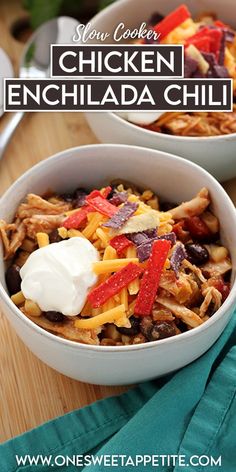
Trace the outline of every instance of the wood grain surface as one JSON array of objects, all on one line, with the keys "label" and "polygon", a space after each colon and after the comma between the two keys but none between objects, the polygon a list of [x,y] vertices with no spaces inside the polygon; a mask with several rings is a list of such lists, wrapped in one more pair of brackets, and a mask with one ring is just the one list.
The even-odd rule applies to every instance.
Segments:
[{"label": "wood grain surface", "polygon": [[[32,354],[17,337],[2,313],[0,317],[0,443],[28,430],[48,420],[107,396],[119,393],[126,389],[122,387],[113,387],[93,386],[78,382],[59,374],[45,365]],[[84,116],[80,113],[33,113],[27,115],[17,130],[0,165],[0,188],[1,194],[8,188],[15,179],[36,163],[57,152],[72,146],[96,143],[96,139],[86,123]],[[14,0],[0,0],[0,45],[9,55],[14,65],[16,76],[18,61],[24,45],[11,36],[11,28],[15,21],[25,16],[25,12],[21,8],[21,2]],[[236,203],[236,179],[226,183],[225,187]],[[0,121],[0,131],[9,117],[4,116]]]},{"label": "wood grain surface", "polygon": [[[78,382],[59,374],[39,361],[23,344],[17,337],[3,314],[0,314],[0,443],[38,425],[43,422],[107,396],[120,393],[126,389],[120,387],[113,387],[93,386]],[[15,179],[36,163],[59,151],[74,146],[94,143],[98,142],[86,123],[84,116],[80,113],[33,113],[26,116],[17,130],[0,165],[0,190],[1,194],[8,188]],[[20,6],[22,2],[13,0],[9,1],[0,0],[0,45],[9,55],[14,65],[17,75],[17,63],[24,45],[16,40],[10,35],[11,26],[15,21],[25,15]],[[0,119],[0,130],[9,117],[5,116]]]}]

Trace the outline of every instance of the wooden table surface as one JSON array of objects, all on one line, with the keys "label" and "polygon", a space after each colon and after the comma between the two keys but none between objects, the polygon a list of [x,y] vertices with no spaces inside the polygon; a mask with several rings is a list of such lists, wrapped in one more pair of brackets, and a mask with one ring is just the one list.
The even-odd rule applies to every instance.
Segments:
[{"label": "wooden table surface", "polygon": [[[121,387],[114,387],[92,386],[72,380],[56,372],[39,361],[23,344],[17,337],[4,316],[0,313],[0,442],[4,441],[57,416],[78,408],[109,395],[120,393],[125,390]],[[1,194],[8,188],[15,179],[36,163],[59,151],[74,146],[94,143],[98,142],[87,125],[82,113],[31,113],[26,116],[16,132],[0,165],[0,184]],[[20,8],[21,2],[0,0],[0,45],[9,55],[16,69],[23,45],[12,37],[9,31],[15,20],[25,15]],[[0,130],[8,116],[3,116],[0,120]]]},{"label": "wooden table surface", "polygon": [[[23,344],[17,337],[2,313],[0,313],[0,443],[28,430],[48,420],[107,396],[119,393],[126,389],[122,387],[115,387],[93,386],[72,380],[56,372],[39,361]],[[84,116],[80,113],[31,113],[26,116],[16,132],[0,164],[0,182],[1,194],[10,186],[15,179],[36,163],[57,152],[72,146],[96,143],[96,139],[86,123]],[[0,46],[9,54],[17,74],[17,64],[23,47],[22,43],[13,38],[10,32],[15,21],[25,16],[25,12],[21,9],[21,2],[16,0],[7,1],[1,0],[0,7]],[[226,183],[225,187],[236,204],[236,179]],[[0,130],[9,117],[5,116],[0,119]]]}]

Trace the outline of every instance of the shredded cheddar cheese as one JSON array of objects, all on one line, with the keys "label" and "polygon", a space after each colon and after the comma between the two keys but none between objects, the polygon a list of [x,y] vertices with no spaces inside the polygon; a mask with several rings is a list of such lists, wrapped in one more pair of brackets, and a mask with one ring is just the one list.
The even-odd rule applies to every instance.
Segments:
[{"label": "shredded cheddar cheese", "polygon": [[106,274],[108,272],[114,272],[124,267],[130,263],[134,263],[138,264],[139,262],[138,258],[127,258],[125,259],[121,259],[105,260],[93,263],[93,268],[94,272],[98,275],[102,274]]},{"label": "shredded cheddar cheese", "polygon": [[79,319],[75,321],[75,327],[81,329],[92,329],[97,328],[102,325],[108,323],[112,323],[125,315],[125,308],[123,304],[100,314],[91,318],[92,319]]}]

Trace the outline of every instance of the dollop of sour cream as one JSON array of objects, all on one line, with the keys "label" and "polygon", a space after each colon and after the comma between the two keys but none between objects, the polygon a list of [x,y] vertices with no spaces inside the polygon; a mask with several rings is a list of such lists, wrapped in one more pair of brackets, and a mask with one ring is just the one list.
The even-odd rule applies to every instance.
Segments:
[{"label": "dollop of sour cream", "polygon": [[21,289],[26,299],[30,299],[37,303],[42,311],[57,311],[62,313],[67,316],[75,316],[80,313],[86,301],[89,289],[97,282],[97,277],[92,268],[92,264],[100,259],[99,254],[95,247],[86,239],[81,237],[74,237],[67,240],[52,244],[38,249],[31,254],[21,269],[20,273],[22,280]]},{"label": "dollop of sour cream", "polygon": [[164,112],[120,112],[116,114],[126,120],[139,125],[149,125],[156,121],[163,113]]}]

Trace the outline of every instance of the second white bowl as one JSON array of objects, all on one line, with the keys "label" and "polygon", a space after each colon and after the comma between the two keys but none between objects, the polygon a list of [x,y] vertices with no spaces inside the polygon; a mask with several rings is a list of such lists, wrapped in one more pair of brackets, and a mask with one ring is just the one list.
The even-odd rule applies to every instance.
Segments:
[{"label": "second white bowl", "polygon": [[[181,137],[154,132],[143,129],[120,118],[113,113],[96,113],[88,112],[86,115],[88,123],[99,140],[105,143],[123,143],[144,146],[155,149],[176,154],[194,162],[203,167],[207,170],[219,180],[224,181],[233,177],[236,175],[236,133],[222,136],[197,138],[191,137]],[[131,0],[119,0],[94,17],[92,21],[92,27],[98,30],[110,33],[112,39],[112,34],[118,23],[124,22],[126,27],[132,29],[148,19],[152,13],[157,12],[165,15],[175,9],[181,2],[177,0],[147,0],[143,1]],[[222,21],[236,28],[236,23],[232,15],[235,5],[235,0],[216,1],[208,0],[185,0],[185,3],[195,18],[200,12],[214,12]],[[110,43],[114,41],[109,38]]]}]

